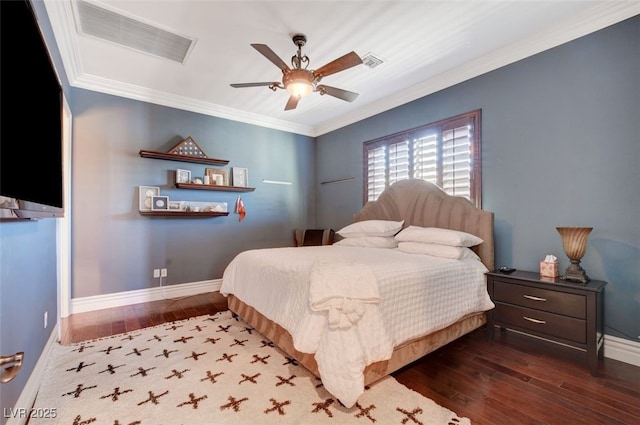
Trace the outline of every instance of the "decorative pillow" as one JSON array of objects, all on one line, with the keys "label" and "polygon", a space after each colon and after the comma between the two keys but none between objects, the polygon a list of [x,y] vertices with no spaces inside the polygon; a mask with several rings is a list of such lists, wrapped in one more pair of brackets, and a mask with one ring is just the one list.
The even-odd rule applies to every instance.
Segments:
[{"label": "decorative pillow", "polygon": [[348,225],[336,232],[336,233],[345,238],[369,236],[373,236],[386,237],[393,236],[401,230],[404,221],[374,220],[365,220]]},{"label": "decorative pillow", "polygon": [[359,247],[382,248],[395,248],[398,246],[398,242],[396,240],[393,236],[362,236],[360,237],[350,237],[342,239],[333,245],[337,245]]},{"label": "decorative pillow", "polygon": [[472,258],[480,260],[476,253],[469,248],[437,244],[414,242],[398,242],[398,249],[403,252],[414,254],[420,254],[452,259],[459,259]]},{"label": "decorative pillow", "polygon": [[431,227],[426,228],[417,226],[409,226],[395,236],[398,242],[415,242],[432,243],[457,247],[470,247],[481,244],[483,240],[476,236],[465,232],[447,229]]}]

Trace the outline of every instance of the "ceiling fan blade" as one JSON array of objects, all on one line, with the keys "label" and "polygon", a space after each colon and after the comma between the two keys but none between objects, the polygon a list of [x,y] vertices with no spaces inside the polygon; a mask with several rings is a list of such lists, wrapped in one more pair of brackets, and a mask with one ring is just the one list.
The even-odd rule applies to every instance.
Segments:
[{"label": "ceiling fan blade", "polygon": [[253,47],[264,56],[273,63],[280,69],[284,72],[285,71],[289,71],[290,67],[270,48],[264,44],[251,44],[252,48]]},{"label": "ceiling fan blade", "polygon": [[320,92],[322,95],[327,94],[345,101],[350,102],[354,101],[358,96],[360,94],[337,88],[333,87],[324,85],[319,85],[316,87],[316,91]]},{"label": "ceiling fan blade", "polygon": [[239,83],[229,84],[233,87],[236,88],[251,87],[266,86],[270,86],[273,84],[280,84],[277,82],[255,82],[253,83]]},{"label": "ceiling fan blade", "polygon": [[284,110],[291,110],[296,108],[299,100],[299,97],[297,96],[292,96],[294,95],[290,96],[288,100]]},{"label": "ceiling fan blade", "polygon": [[326,64],[313,72],[314,77],[325,77],[332,74],[339,72],[357,65],[362,64],[362,60],[356,53],[352,51],[333,61]]}]

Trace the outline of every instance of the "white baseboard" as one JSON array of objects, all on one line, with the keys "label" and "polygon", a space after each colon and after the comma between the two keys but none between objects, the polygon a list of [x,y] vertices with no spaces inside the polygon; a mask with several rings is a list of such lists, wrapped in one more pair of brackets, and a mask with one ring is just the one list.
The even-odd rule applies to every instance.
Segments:
[{"label": "white baseboard", "polygon": [[212,280],[180,284],[114,293],[109,294],[71,299],[71,305],[70,314],[74,314],[98,310],[148,302],[171,298],[177,298],[211,292],[219,291],[222,283],[221,279]]},{"label": "white baseboard", "polygon": [[637,342],[608,335],[605,334],[604,339],[604,355],[605,357],[620,361],[640,367],[640,342]]},{"label": "white baseboard", "polygon": [[23,425],[27,423],[29,418],[28,415],[31,410],[44,377],[46,369],[53,346],[58,342],[58,324],[53,329],[47,342],[40,356],[11,413],[14,413],[13,417],[10,415],[5,425]]}]

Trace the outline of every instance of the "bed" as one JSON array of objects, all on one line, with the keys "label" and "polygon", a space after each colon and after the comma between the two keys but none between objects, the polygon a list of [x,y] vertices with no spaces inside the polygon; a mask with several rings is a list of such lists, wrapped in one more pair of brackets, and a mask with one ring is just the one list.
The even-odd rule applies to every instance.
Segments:
[{"label": "bed", "polygon": [[[422,180],[409,179],[394,183],[381,194],[377,201],[369,202],[354,217],[354,224],[397,222],[402,224],[402,229],[427,228],[447,229],[479,238],[482,242],[469,248],[474,254],[458,260],[401,252],[396,248],[384,248],[345,246],[339,242],[334,245],[250,250],[238,254],[224,272],[221,293],[228,297],[229,309],[248,323],[286,353],[321,379],[325,388],[348,408],[355,404],[364,387],[485,324],[486,312],[494,306],[487,294],[484,272],[494,269],[493,214],[475,207],[467,199],[450,196],[436,186]],[[347,304],[350,300],[345,295],[340,318],[332,321],[333,310],[319,309],[314,295],[332,285],[332,281],[343,283],[366,275],[377,282],[370,289],[360,290],[361,297],[353,296],[362,303]],[[435,318],[434,311],[445,309],[445,317]]]}]

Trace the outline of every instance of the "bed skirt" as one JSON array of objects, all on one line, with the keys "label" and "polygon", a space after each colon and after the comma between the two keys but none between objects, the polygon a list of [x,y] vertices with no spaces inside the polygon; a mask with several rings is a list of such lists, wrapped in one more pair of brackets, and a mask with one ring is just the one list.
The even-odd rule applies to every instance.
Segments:
[{"label": "bed skirt", "polygon": [[[365,385],[370,384],[382,378],[470,332],[486,324],[486,315],[483,311],[465,316],[457,322],[443,329],[428,335],[408,341],[394,348],[393,354],[390,359],[373,363],[367,366],[364,371]],[[296,360],[315,375],[319,377],[317,365],[313,354],[303,353],[294,348],[291,335],[281,326],[267,318],[259,312],[230,293],[228,297],[228,306],[230,310],[239,316],[283,351]]]}]

